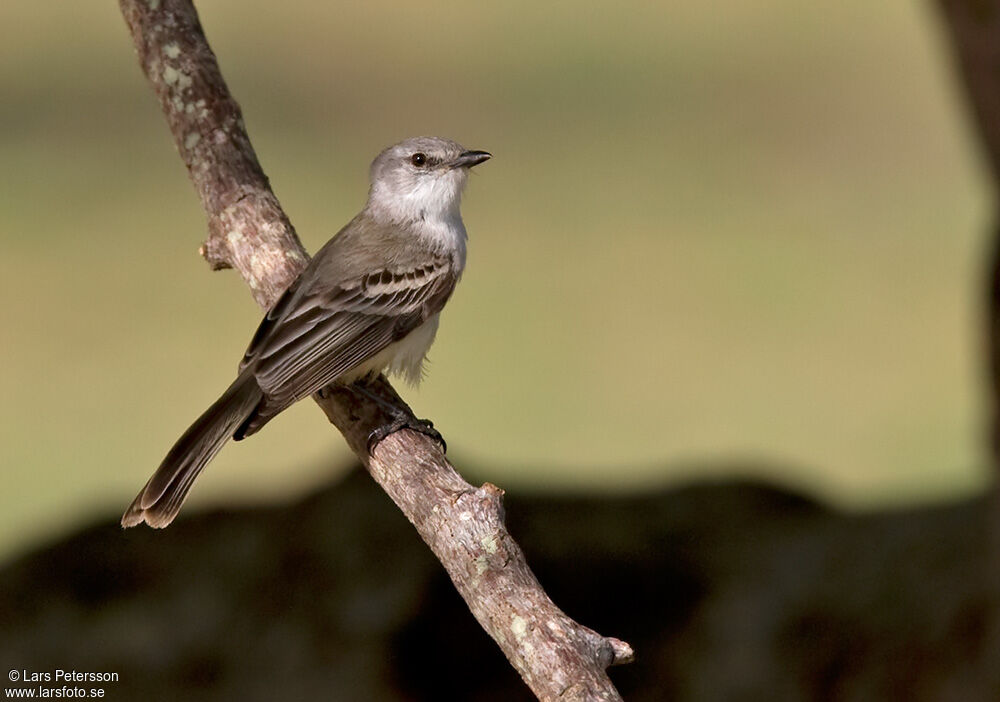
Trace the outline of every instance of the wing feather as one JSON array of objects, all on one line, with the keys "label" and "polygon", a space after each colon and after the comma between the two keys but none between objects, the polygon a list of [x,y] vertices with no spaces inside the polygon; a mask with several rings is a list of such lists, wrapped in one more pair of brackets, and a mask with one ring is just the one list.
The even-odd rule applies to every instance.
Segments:
[{"label": "wing feather", "polygon": [[405,269],[383,269],[331,287],[318,280],[307,289],[301,289],[299,280],[281,297],[264,318],[245,355],[241,368],[253,364],[255,378],[266,396],[259,410],[260,418],[247,424],[247,433],[252,433],[270,418],[292,403],[317,391],[360,365],[403,337],[440,310],[451,293],[457,280],[450,258],[440,257],[427,264]]}]

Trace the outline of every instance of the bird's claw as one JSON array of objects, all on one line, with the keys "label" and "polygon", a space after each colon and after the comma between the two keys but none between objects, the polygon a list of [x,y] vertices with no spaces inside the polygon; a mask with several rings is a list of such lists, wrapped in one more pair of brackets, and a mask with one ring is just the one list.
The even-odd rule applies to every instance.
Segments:
[{"label": "bird's claw", "polygon": [[440,446],[443,454],[447,452],[447,445],[445,439],[434,427],[430,420],[423,420],[403,415],[377,427],[369,433],[367,441],[367,450],[370,456],[378,444],[390,435],[402,429],[410,429],[423,434],[435,440]]}]

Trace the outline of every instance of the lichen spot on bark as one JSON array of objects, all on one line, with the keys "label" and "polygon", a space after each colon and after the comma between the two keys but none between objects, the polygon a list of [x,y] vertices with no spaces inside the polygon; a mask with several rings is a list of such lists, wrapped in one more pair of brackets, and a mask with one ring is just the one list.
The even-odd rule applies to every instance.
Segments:
[{"label": "lichen spot on bark", "polygon": [[527,632],[527,620],[517,614],[512,617],[511,630],[515,637],[515,638],[519,643],[523,641]]}]

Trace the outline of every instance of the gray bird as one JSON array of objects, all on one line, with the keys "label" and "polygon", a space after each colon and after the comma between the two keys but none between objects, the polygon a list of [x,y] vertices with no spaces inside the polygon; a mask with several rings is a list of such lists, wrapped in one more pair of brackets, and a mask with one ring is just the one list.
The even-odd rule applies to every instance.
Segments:
[{"label": "gray bird", "polygon": [[369,199],[362,211],[322,247],[262,320],[240,365],[237,379],[183,434],[122,517],[123,528],[145,523],[161,529],[175,518],[195,478],[229,439],[240,440],[260,430],[268,421],[295,402],[334,382],[349,383],[371,373],[385,372],[402,375],[414,383],[420,380],[423,360],[436,334],[440,313],[461,276],[466,260],[466,231],[460,215],[460,201],[470,168],[492,157],[488,152],[467,150],[451,140],[435,137],[414,137],[386,149],[371,163]]}]

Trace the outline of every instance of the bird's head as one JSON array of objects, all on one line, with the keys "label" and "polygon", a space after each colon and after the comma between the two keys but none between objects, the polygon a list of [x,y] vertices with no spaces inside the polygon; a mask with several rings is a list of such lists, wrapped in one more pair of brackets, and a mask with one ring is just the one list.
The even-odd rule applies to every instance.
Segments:
[{"label": "bird's head", "polygon": [[368,208],[397,222],[408,222],[457,216],[462,193],[470,168],[490,158],[491,154],[484,151],[468,150],[456,142],[441,137],[415,137],[386,148],[372,163],[370,174],[371,180]]}]

